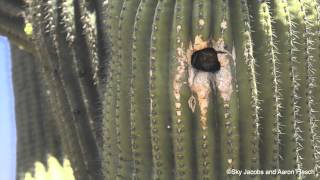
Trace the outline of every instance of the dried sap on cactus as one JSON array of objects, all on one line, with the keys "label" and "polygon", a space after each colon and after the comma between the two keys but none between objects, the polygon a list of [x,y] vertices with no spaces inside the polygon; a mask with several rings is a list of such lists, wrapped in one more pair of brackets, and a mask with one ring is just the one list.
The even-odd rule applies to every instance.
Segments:
[{"label": "dried sap on cactus", "polygon": [[225,103],[228,103],[231,97],[233,91],[232,78],[232,69],[231,67],[234,63],[234,57],[225,48],[225,44],[222,40],[216,41],[203,41],[201,37],[196,37],[195,42],[187,51],[188,62],[190,63],[189,70],[189,76],[188,80],[189,82],[189,86],[192,90],[192,94],[188,102],[190,108],[194,113],[196,106],[199,106],[200,114],[200,123],[202,128],[205,129],[207,128],[207,113],[208,107],[210,100],[210,94],[215,93],[213,94],[217,95],[216,90],[221,97]]}]

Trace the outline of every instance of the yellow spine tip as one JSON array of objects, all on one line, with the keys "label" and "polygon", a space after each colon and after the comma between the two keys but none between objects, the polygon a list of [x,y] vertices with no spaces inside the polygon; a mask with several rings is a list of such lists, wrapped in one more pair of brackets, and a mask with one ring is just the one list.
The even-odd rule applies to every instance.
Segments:
[{"label": "yellow spine tip", "polygon": [[33,31],[32,24],[30,23],[26,23],[24,29],[25,34],[29,36],[31,36]]}]

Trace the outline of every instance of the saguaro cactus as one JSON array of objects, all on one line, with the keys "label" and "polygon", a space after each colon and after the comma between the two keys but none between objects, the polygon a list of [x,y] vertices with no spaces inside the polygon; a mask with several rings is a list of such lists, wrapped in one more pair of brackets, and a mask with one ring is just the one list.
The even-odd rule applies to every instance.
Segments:
[{"label": "saguaro cactus", "polygon": [[[114,21],[119,15],[115,8],[122,6],[120,1],[108,1],[107,6],[110,13],[106,21],[111,24],[107,30],[110,37],[120,37],[110,39],[112,47],[110,64],[119,63],[119,65],[110,65],[107,70],[111,79],[107,81],[106,101],[104,114],[106,130],[112,125],[116,131],[105,136],[106,145],[103,149],[107,154],[104,158],[106,177],[110,179],[152,179],[296,179],[318,179],[318,159],[319,79],[319,1],[279,0],[273,1],[181,0],[172,1],[167,0],[155,2],[142,0],[139,5],[128,6],[132,1],[123,1],[119,24]],[[206,48],[212,48],[219,51],[218,57],[221,67],[217,72],[205,72],[192,67],[191,54]],[[253,169],[268,170],[277,169],[288,170],[301,169],[315,171],[312,175],[297,173],[293,175],[257,175],[237,176],[227,175],[227,169]],[[137,10],[135,18],[124,16],[126,12]],[[132,27],[123,29],[123,22]],[[107,97],[117,97],[112,102]]]},{"label": "saguaro cactus", "polygon": [[[248,179],[265,180],[319,179],[320,149],[320,2],[316,0],[153,0],[51,0],[47,1],[35,0],[27,3],[26,22],[32,24],[32,37],[35,43],[35,50],[40,59],[39,64],[43,69],[42,73],[47,81],[47,88],[51,89],[50,103],[57,114],[55,120],[60,133],[63,152],[70,159],[76,179],[133,179],[148,180],[152,179],[203,180],[244,180]],[[244,174],[245,170],[256,170],[249,174]]]}]

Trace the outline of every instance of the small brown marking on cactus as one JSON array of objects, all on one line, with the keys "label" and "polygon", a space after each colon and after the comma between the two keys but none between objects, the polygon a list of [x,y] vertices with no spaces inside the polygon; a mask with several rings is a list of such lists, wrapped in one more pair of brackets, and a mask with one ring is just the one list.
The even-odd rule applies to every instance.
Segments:
[{"label": "small brown marking on cactus", "polygon": [[[206,41],[203,40],[201,35],[197,35],[195,38],[194,43],[191,47],[190,46],[187,52],[191,52],[190,55],[189,57],[188,55],[188,59],[190,63],[191,61],[191,56],[192,52],[193,52],[209,47],[209,43],[210,42]],[[189,53],[188,54],[189,56]]]}]

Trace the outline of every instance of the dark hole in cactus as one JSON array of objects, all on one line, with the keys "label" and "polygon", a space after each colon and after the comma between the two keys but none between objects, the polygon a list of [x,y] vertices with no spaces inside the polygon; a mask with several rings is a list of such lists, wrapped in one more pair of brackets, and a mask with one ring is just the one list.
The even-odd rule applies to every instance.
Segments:
[{"label": "dark hole in cactus", "polygon": [[191,65],[196,69],[201,71],[210,72],[214,73],[220,70],[220,63],[218,60],[218,56],[217,56],[220,52],[215,50],[214,48],[206,48],[201,50],[200,50],[193,53],[191,59]]}]

